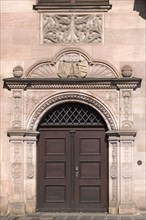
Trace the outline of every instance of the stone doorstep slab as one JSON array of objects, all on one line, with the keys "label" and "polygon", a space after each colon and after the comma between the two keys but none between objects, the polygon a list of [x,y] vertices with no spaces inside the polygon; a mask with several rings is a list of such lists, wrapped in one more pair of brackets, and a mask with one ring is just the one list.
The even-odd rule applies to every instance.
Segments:
[{"label": "stone doorstep slab", "polygon": [[23,216],[0,216],[0,220],[146,220],[146,214],[138,215],[114,215],[106,214],[88,213],[51,213],[33,213],[35,214],[30,214]]}]

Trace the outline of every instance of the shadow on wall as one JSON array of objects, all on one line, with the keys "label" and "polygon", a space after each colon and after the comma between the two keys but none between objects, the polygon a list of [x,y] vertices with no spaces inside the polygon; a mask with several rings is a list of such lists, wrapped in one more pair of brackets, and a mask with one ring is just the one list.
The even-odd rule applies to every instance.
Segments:
[{"label": "shadow on wall", "polygon": [[139,12],[139,15],[144,19],[146,19],[146,0],[135,0],[134,5],[134,9],[132,10]]}]

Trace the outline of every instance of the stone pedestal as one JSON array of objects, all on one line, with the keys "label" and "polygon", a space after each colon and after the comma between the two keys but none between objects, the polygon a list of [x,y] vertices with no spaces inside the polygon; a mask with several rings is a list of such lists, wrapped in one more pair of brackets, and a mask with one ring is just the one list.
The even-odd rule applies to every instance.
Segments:
[{"label": "stone pedestal", "polygon": [[25,211],[25,206],[24,202],[9,202],[8,207],[8,212],[12,214],[24,214],[26,210]]}]

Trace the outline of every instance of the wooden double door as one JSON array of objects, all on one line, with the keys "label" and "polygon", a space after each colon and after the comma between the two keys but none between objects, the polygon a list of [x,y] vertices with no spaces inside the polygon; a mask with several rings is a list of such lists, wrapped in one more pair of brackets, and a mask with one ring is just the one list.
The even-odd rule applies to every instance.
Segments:
[{"label": "wooden double door", "polygon": [[105,138],[105,128],[39,128],[40,136],[38,143],[37,162],[37,209],[40,211],[57,211],[76,212],[80,211],[87,212],[102,212],[107,211],[108,203],[108,170],[107,163],[108,165],[107,144]]}]

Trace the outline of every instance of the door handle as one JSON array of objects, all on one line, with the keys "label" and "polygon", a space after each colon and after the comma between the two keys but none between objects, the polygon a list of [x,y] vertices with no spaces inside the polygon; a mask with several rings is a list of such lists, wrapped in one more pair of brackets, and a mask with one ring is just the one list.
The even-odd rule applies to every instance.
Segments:
[{"label": "door handle", "polygon": [[75,176],[78,177],[79,175],[79,169],[77,165],[75,168]]}]

